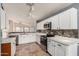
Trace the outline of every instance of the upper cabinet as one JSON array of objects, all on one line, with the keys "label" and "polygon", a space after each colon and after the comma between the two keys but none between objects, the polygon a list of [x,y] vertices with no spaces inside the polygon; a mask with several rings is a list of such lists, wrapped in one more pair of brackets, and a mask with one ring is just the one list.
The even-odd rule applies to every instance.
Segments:
[{"label": "upper cabinet", "polygon": [[0,9],[0,15],[1,15],[0,19],[1,29],[5,29],[6,27],[6,15],[4,10]]},{"label": "upper cabinet", "polygon": [[77,10],[78,9],[72,8],[68,10],[57,15],[59,15],[59,29],[77,29]]},{"label": "upper cabinet", "polygon": [[51,18],[49,18],[47,19],[42,21],[38,23],[37,24],[37,30],[44,30],[45,28],[44,29],[44,24],[48,22],[51,22]]},{"label": "upper cabinet", "polygon": [[73,8],[71,8],[59,14],[52,17],[51,18],[52,25],[52,29],[61,29],[59,30],[64,29],[78,29],[77,20],[78,20],[77,17],[77,9]]},{"label": "upper cabinet", "polygon": [[57,15],[59,15],[59,29],[71,29],[71,18],[69,10],[70,11],[69,9],[68,11],[66,11]]},{"label": "upper cabinet", "polygon": [[71,28],[74,29],[78,29],[78,20],[79,20],[77,16],[78,16],[78,12],[77,9],[73,8],[69,10],[72,10],[70,14],[71,16]]},{"label": "upper cabinet", "polygon": [[37,29],[42,29],[40,30],[44,29],[43,25],[47,22],[52,22],[52,31],[54,29],[58,30],[65,29],[78,29],[78,24],[76,23],[78,23],[77,19],[78,21],[77,16],[77,9],[75,8],[71,8],[67,10],[58,14],[47,19],[37,24]]},{"label": "upper cabinet", "polygon": [[59,15],[57,15],[52,17],[51,16],[52,28],[53,29],[58,29],[59,27]]},{"label": "upper cabinet", "polygon": [[43,23],[44,22],[41,22],[37,24],[37,30],[44,30]]}]

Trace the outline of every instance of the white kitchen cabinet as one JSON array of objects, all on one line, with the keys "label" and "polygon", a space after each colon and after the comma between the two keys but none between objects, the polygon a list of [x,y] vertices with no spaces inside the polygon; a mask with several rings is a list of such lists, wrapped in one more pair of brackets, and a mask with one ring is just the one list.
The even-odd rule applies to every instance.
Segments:
[{"label": "white kitchen cabinet", "polygon": [[52,29],[78,29],[77,26],[78,28],[77,19],[77,9],[73,8],[71,8],[59,14],[54,16],[50,19],[52,19]]},{"label": "white kitchen cabinet", "polygon": [[37,30],[44,30],[43,25],[43,23],[41,22],[39,23],[37,23]]},{"label": "white kitchen cabinet", "polygon": [[[52,56],[77,56],[77,47],[79,47],[77,46],[77,43],[71,44],[70,45],[67,45],[63,43],[63,44],[62,43],[54,40],[53,40],[54,39],[54,37],[51,39],[51,38],[48,38],[48,40],[47,40],[47,50]],[[59,39],[60,41],[61,39]],[[64,39],[63,39],[64,40]],[[65,42],[65,41],[64,42]]]},{"label": "white kitchen cabinet", "polygon": [[59,28],[62,29],[77,29],[77,10],[78,9],[72,8],[70,9],[59,14],[58,13],[59,17]]},{"label": "white kitchen cabinet", "polygon": [[51,39],[48,39],[47,44],[47,49],[49,53],[50,53],[53,57],[55,53],[54,48],[54,42],[51,41]]},{"label": "white kitchen cabinet", "polygon": [[45,19],[44,21],[42,21],[38,23],[37,24],[37,30],[44,30],[44,25],[46,21]]},{"label": "white kitchen cabinet", "polygon": [[0,9],[0,13],[1,17],[0,19],[1,25],[1,29],[5,29],[6,27],[6,15],[4,10]]},{"label": "white kitchen cabinet", "polygon": [[78,23],[77,19],[78,21],[77,16],[77,9],[75,8],[71,8],[67,10],[52,17],[50,17],[51,19],[52,25],[52,29],[78,29],[78,24],[76,23]]},{"label": "white kitchen cabinet", "polygon": [[40,24],[40,29],[44,30],[44,22],[43,20]]},{"label": "white kitchen cabinet", "polygon": [[37,34],[36,37],[36,41],[39,45],[40,43],[40,37],[42,36]]},{"label": "white kitchen cabinet", "polygon": [[59,15],[58,15],[51,17],[52,27],[52,29],[59,29]]},{"label": "white kitchen cabinet", "polygon": [[79,19],[77,19],[77,9],[75,8],[70,9],[71,11],[70,13],[71,17],[71,29],[78,29],[78,21]]},{"label": "white kitchen cabinet", "polygon": [[40,28],[40,23],[37,23],[37,30],[41,29]]},{"label": "white kitchen cabinet", "polygon": [[27,33],[23,35],[19,35],[18,44],[22,44],[27,43],[36,42],[36,34],[34,33]]},{"label": "white kitchen cabinet", "polygon": [[78,21],[77,16],[77,9],[75,8],[71,8],[67,10],[58,14],[47,19],[42,21],[37,24],[37,29],[38,29],[44,30],[44,27],[43,27],[46,22],[52,22],[52,29],[78,29],[78,24],[76,23],[78,23],[77,19]]},{"label": "white kitchen cabinet", "polygon": [[44,30],[45,28],[44,29],[44,24],[48,22],[51,22],[51,18],[49,18],[47,19],[42,21],[38,23],[37,24],[37,30]]},{"label": "white kitchen cabinet", "polygon": [[55,47],[55,51],[54,49],[55,53],[54,55],[57,56],[65,56],[65,50],[66,52],[65,47],[65,45],[55,42],[54,41]]},{"label": "white kitchen cabinet", "polygon": [[59,15],[59,28],[62,29],[71,29],[71,21],[70,10],[66,11],[57,15]]}]

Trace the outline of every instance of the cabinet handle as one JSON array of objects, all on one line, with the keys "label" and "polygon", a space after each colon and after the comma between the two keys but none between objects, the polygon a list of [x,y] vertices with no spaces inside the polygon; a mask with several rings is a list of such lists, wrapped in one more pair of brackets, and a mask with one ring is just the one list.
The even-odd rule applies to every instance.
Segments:
[{"label": "cabinet handle", "polygon": [[61,46],[59,43],[58,46]]}]

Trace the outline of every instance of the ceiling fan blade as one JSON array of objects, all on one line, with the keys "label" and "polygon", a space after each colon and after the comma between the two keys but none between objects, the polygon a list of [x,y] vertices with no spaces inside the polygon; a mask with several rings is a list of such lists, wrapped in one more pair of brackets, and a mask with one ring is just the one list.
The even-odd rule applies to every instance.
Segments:
[{"label": "ceiling fan blade", "polygon": [[35,3],[26,3],[26,5],[31,6],[35,5],[33,4]]},{"label": "ceiling fan blade", "polygon": [[32,18],[32,14],[31,14],[34,9],[34,3],[27,3],[25,4],[29,6],[29,12],[28,16],[31,16]]}]

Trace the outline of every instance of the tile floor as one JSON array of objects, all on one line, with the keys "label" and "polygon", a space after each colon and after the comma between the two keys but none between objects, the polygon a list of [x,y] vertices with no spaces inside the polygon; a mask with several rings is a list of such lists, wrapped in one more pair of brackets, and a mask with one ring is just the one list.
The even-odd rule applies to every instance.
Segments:
[{"label": "tile floor", "polygon": [[17,46],[16,49],[16,56],[49,56],[49,54],[42,50],[38,44],[34,43],[30,43],[26,44],[22,44]]}]

